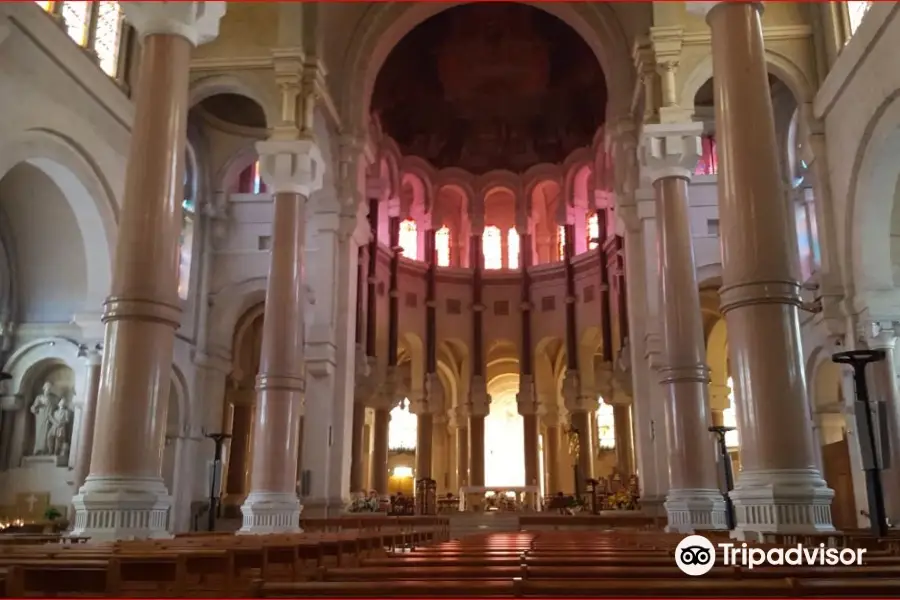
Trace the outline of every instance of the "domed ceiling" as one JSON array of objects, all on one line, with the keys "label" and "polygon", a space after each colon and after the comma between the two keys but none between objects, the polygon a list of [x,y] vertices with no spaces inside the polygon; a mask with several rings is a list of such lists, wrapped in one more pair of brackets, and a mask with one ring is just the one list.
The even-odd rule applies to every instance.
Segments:
[{"label": "domed ceiling", "polygon": [[380,119],[384,130],[397,141],[404,155],[420,155],[438,168],[459,167],[477,174],[500,168],[521,172],[540,162],[560,163],[575,149],[590,145],[597,129],[604,121],[606,98],[605,78],[593,52],[576,32],[557,18],[541,10],[516,3],[479,3],[450,8],[419,25],[395,46],[377,78],[371,108]]}]

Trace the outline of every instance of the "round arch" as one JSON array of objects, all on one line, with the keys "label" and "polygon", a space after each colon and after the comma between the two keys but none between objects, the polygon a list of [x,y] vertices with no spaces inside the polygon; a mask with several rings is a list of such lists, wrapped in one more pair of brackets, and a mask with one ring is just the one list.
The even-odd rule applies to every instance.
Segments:
[{"label": "round arch", "polygon": [[[463,2],[422,3],[388,3],[371,5],[351,35],[352,40],[342,72],[346,74],[341,89],[340,104],[343,116],[353,131],[367,132],[368,111],[376,78],[390,52],[408,32],[429,18]],[[607,113],[611,115],[628,114],[635,77],[631,57],[631,49],[615,10],[607,3],[525,3],[548,12],[567,24],[582,37],[594,53],[605,75],[609,95]]]},{"label": "round arch", "polygon": [[112,276],[112,266],[117,234],[118,206],[115,195],[99,169],[85,151],[68,138],[54,131],[33,129],[13,136],[0,144],[0,180],[4,177],[18,164],[27,163],[41,170],[58,188],[74,213],[76,223],[82,238],[87,271],[85,307],[99,307],[111,290]]},{"label": "round arch", "polygon": [[270,98],[259,91],[266,86],[260,86],[256,81],[248,81],[238,75],[213,75],[207,77],[203,77],[192,82],[189,89],[189,107],[193,107],[213,96],[224,94],[232,94],[246,97],[256,103],[262,108],[268,128],[280,121],[280,104],[278,99]]},{"label": "round arch", "polygon": [[266,277],[257,277],[227,286],[215,294],[209,316],[209,349],[218,356],[230,360],[235,329],[240,318],[251,308],[265,301],[266,287]]}]

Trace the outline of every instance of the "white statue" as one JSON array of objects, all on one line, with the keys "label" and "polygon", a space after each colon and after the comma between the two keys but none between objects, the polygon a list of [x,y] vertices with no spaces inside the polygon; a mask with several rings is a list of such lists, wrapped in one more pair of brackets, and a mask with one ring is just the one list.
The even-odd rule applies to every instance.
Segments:
[{"label": "white statue", "polygon": [[54,402],[54,398],[51,392],[52,384],[46,381],[43,385],[42,392],[36,396],[33,403],[30,408],[30,412],[34,415],[35,420],[34,429],[34,440],[33,455],[43,455],[49,452],[47,445],[48,432],[51,424],[51,413],[53,409]]},{"label": "white statue", "polygon": [[66,457],[69,450],[69,424],[71,421],[71,413],[67,407],[65,399],[60,399],[55,410],[50,416],[50,426],[47,435],[46,445],[50,454],[61,457]]}]

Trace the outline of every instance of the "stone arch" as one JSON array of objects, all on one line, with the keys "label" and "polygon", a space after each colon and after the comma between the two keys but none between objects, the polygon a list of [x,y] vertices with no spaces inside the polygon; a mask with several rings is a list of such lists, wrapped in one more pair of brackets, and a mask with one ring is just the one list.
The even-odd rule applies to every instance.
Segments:
[{"label": "stone arch", "polygon": [[[351,43],[341,72],[348,74],[342,81],[340,100],[342,114],[352,131],[367,131],[368,111],[376,77],[390,52],[403,37],[419,24],[439,13],[461,3],[390,3],[371,6],[350,36]],[[558,17],[581,36],[595,54],[604,73],[609,96],[607,113],[611,115],[628,114],[635,77],[631,58],[631,49],[624,30],[614,9],[606,3],[526,3]]]},{"label": "stone arch", "polygon": [[[767,48],[765,52],[768,72],[784,82],[792,92],[798,105],[812,103],[814,96],[813,88],[803,71],[791,60],[779,53]],[[699,62],[685,79],[681,87],[680,105],[683,109],[693,111],[695,96],[699,90],[713,75],[712,55],[710,53]]]},{"label": "stone arch", "polygon": [[889,290],[895,287],[891,248],[892,222],[897,204],[897,190],[900,179],[900,165],[895,158],[900,154],[900,91],[896,89],[878,108],[864,130],[854,162],[848,189],[845,219],[845,272],[856,294]]},{"label": "stone arch", "polygon": [[86,268],[86,290],[83,307],[77,309],[97,310],[110,292],[112,279],[112,264],[117,234],[118,206],[117,199],[99,168],[83,149],[73,141],[57,132],[40,129],[33,129],[10,137],[0,145],[0,182],[16,165],[28,164],[40,170],[59,190],[73,212],[76,226],[81,237]]},{"label": "stone arch", "polygon": [[213,296],[211,309],[209,313],[208,344],[211,354],[230,361],[232,353],[233,334],[240,318],[249,309],[265,301],[267,277],[258,277],[244,280],[224,287]]},{"label": "stone arch", "polygon": [[399,342],[405,353],[409,363],[409,374],[410,380],[409,389],[409,393],[416,391],[420,392],[424,390],[425,362],[425,350],[423,340],[416,334],[408,331],[399,333]]},{"label": "stone arch", "polygon": [[232,94],[246,97],[260,106],[266,118],[267,127],[271,127],[280,122],[280,106],[279,99],[270,98],[260,92],[264,87],[253,81],[249,81],[248,77],[238,74],[219,74],[200,78],[192,82],[189,91],[189,106],[193,107],[213,96],[224,94]]}]

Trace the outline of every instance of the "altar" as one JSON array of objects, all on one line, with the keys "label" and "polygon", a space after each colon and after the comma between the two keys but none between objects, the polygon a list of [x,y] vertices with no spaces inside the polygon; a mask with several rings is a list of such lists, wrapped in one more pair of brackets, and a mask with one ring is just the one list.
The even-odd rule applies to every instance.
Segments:
[{"label": "altar", "polygon": [[539,486],[465,486],[460,488],[459,495],[459,512],[482,512],[495,511],[518,512],[534,512],[542,510],[542,499]]}]

